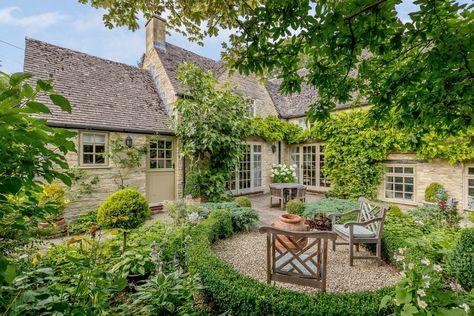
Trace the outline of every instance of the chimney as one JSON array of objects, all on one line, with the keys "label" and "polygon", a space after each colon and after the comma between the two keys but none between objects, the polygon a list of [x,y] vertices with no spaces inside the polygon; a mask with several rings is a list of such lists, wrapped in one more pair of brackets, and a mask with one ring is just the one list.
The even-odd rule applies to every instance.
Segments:
[{"label": "chimney", "polygon": [[165,49],[166,31],[165,23],[166,25],[166,20],[160,16],[156,14],[145,24],[146,30],[146,53],[155,48]]}]

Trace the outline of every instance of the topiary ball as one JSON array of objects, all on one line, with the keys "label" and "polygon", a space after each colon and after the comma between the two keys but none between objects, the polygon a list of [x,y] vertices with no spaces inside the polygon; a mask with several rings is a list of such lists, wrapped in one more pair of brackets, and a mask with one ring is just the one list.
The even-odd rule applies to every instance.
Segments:
[{"label": "topiary ball", "polygon": [[440,189],[444,189],[444,186],[441,184],[436,182],[432,182],[425,190],[425,201],[433,203],[436,203],[437,201],[437,194]]},{"label": "topiary ball", "polygon": [[112,228],[131,229],[136,228],[143,224],[150,215],[150,210],[148,202],[144,196],[139,191],[128,189],[123,189],[110,195],[99,208],[97,214],[97,221],[99,225],[105,228]]},{"label": "topiary ball", "polygon": [[249,198],[242,196],[241,197],[237,197],[233,200],[241,207],[251,207],[251,202]]},{"label": "topiary ball", "polygon": [[288,214],[294,214],[299,216],[303,216],[302,215],[304,211],[304,205],[302,201],[298,200],[289,200],[286,205],[286,209]]}]

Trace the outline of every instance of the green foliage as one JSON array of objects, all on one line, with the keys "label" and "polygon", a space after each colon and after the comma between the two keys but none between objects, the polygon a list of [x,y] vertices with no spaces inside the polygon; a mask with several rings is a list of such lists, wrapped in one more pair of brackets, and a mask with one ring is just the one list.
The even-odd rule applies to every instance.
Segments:
[{"label": "green foliage", "polygon": [[114,175],[114,179],[117,185],[118,189],[123,189],[128,186],[125,182],[127,175],[131,172],[136,168],[140,167],[142,162],[142,157],[146,154],[147,146],[135,147],[137,146],[128,147],[123,139],[120,138],[116,139],[112,139],[109,143],[109,150],[107,155],[116,167],[116,174]]},{"label": "green foliage", "polygon": [[388,213],[394,216],[401,217],[405,216],[404,215],[399,206],[391,204],[393,205],[390,205],[390,210],[389,208]]},{"label": "green foliage", "polygon": [[232,224],[234,232],[244,231],[248,231],[252,226],[258,223],[259,219],[259,212],[254,209],[247,207],[241,207],[237,208],[232,208],[231,213]]},{"label": "green foliage", "polygon": [[189,222],[195,222],[203,217],[207,217],[209,211],[207,210],[199,204],[186,200],[176,200],[178,201],[168,202],[165,207],[170,217],[173,218],[175,224],[183,224]]},{"label": "green foliage", "polygon": [[437,198],[437,194],[440,189],[444,189],[444,186],[441,184],[436,182],[432,182],[425,190],[425,195],[424,197],[425,201],[434,203],[438,202]]},{"label": "green foliage", "polygon": [[249,131],[249,136],[256,136],[264,138],[267,142],[276,142],[285,140],[289,143],[295,143],[299,141],[302,134],[302,129],[298,125],[291,123],[286,122],[275,116],[271,115],[264,118],[258,116],[254,117],[251,121],[251,127]]},{"label": "green foliage", "polygon": [[425,258],[421,260],[421,269],[416,269],[414,263],[404,258],[405,249],[400,249],[397,255],[397,261],[402,263],[404,268],[403,270],[404,278],[396,286],[394,294],[384,297],[381,303],[381,308],[385,308],[390,301],[395,305],[395,314],[400,315],[447,315],[469,315],[464,309],[462,304],[467,304],[462,301],[457,293],[446,290],[446,286],[441,282],[441,273],[442,269],[440,265],[432,264],[429,260]]},{"label": "green foliage", "polygon": [[52,216],[51,220],[56,220],[62,218],[65,209],[68,202],[65,197],[66,193],[64,186],[59,183],[52,183],[50,184],[46,184],[43,186],[43,190],[38,196],[38,201],[39,205],[43,207],[48,204],[56,206],[57,211],[55,214],[51,214]]},{"label": "green foliage", "polygon": [[231,214],[232,213],[228,210],[222,209],[219,209],[212,211],[209,216],[209,218],[212,218],[217,220],[219,224],[219,228],[218,230],[217,237],[222,237],[226,238],[231,236],[233,232],[233,224]]},{"label": "green foliage", "polygon": [[178,114],[173,118],[172,125],[177,137],[182,140],[181,152],[183,156],[191,158],[194,167],[200,176],[201,192],[211,201],[216,201],[222,198],[226,193],[225,183],[233,175],[242,155],[245,144],[243,140],[249,130],[249,117],[248,108],[250,104],[246,98],[233,92],[233,87],[228,84],[218,85],[218,81],[214,73],[208,70],[202,70],[198,67],[189,63],[185,63],[180,66],[177,77],[181,82],[183,89],[180,93],[191,97],[178,98],[174,106]]},{"label": "green foliage", "polygon": [[301,216],[302,216],[305,209],[303,202],[299,200],[289,200],[286,205],[286,209],[288,214],[295,214]]},{"label": "green foliage", "polygon": [[150,211],[148,203],[145,197],[139,192],[135,190],[123,189],[111,194],[99,208],[97,215],[97,220],[99,225],[105,228],[112,228],[129,229],[136,228],[143,224],[150,215]]},{"label": "green foliage", "polygon": [[231,210],[235,208],[239,208],[241,206],[234,201],[230,202],[225,202],[217,203],[211,202],[201,203],[201,206],[209,211],[215,210],[218,209],[224,209]]},{"label": "green foliage", "polygon": [[141,248],[134,248],[123,253],[116,264],[112,268],[110,272],[123,278],[140,276],[144,276],[150,273],[155,267],[149,255],[150,250]]},{"label": "green foliage", "polygon": [[186,175],[185,194],[187,195],[191,195],[192,198],[197,198],[201,197],[202,194],[201,189],[200,177],[198,172],[196,171],[188,171]]},{"label": "green foliage", "polygon": [[69,234],[73,235],[86,233],[90,231],[90,228],[97,225],[97,210],[93,210],[86,213],[79,215],[77,219],[74,220],[69,223],[68,224],[67,230]]},{"label": "green foliage", "polygon": [[423,206],[412,209],[407,213],[412,216],[416,223],[420,226],[423,231],[430,232],[434,230],[438,230],[444,227],[456,227],[460,220],[460,217],[456,208],[452,208],[452,209],[439,205],[434,207],[428,206]]},{"label": "green foliage", "polygon": [[340,213],[351,210],[359,208],[359,202],[355,200],[351,200],[334,198],[326,198],[323,199],[305,203],[305,209],[303,213],[303,217],[308,219],[312,219],[319,214]]},{"label": "green foliage", "polygon": [[195,304],[193,297],[198,290],[202,288],[199,277],[179,270],[177,270],[167,274],[160,272],[145,281],[143,284],[136,287],[136,291],[132,296],[133,301],[130,306],[129,313],[125,314],[132,314],[138,312],[147,315],[186,315],[192,312]]},{"label": "green foliage", "polygon": [[451,252],[448,257],[448,268],[451,274],[454,275],[458,282],[469,288],[474,288],[474,228],[466,228],[461,231],[461,238],[457,244]]},{"label": "green foliage", "polygon": [[188,253],[189,270],[200,274],[203,287],[202,292],[212,305],[215,312],[226,312],[235,315],[361,315],[373,315],[390,313],[391,307],[379,313],[379,302],[383,297],[391,292],[392,288],[386,288],[371,292],[360,292],[343,294],[335,293],[321,293],[316,296],[292,291],[265,284],[246,276],[241,275],[226,263],[222,261],[214,254],[210,245],[215,237],[214,231],[220,224],[212,217],[201,222],[192,229],[191,235],[193,242],[189,248]]},{"label": "green foliage", "polygon": [[467,214],[467,218],[473,223],[474,223],[474,212],[470,212]]},{"label": "green foliage", "polygon": [[251,208],[251,202],[249,198],[244,196],[239,196],[241,197],[237,197],[233,200],[241,207]]}]

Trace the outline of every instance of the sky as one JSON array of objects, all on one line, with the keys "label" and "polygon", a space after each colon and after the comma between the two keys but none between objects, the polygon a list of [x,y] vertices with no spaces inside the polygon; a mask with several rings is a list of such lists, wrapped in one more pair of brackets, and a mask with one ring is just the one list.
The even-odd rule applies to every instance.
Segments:
[{"label": "sky", "polygon": [[[145,48],[145,20],[141,21],[142,27],[134,33],[126,28],[116,28],[111,30],[105,27],[102,20],[103,11],[81,4],[76,0],[0,0],[0,70],[9,73],[22,71],[24,52],[24,44],[25,36],[48,42],[60,46],[90,54],[96,56],[132,65],[136,65]],[[214,59],[219,59],[222,48],[221,43],[226,41],[229,33],[227,32],[218,37],[206,39],[203,47],[189,41],[181,35],[174,33],[167,37],[167,42],[180,46],[199,54]],[[412,1],[405,0],[398,8],[401,19],[405,21],[408,17],[407,13],[416,8]]]}]

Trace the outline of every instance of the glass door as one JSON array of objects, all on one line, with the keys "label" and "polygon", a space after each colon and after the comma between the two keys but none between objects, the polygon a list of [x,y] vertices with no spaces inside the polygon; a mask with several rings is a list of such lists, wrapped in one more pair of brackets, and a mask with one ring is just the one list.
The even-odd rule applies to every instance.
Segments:
[{"label": "glass door", "polygon": [[255,144],[247,144],[245,150],[244,154],[240,162],[239,168],[236,171],[235,178],[229,181],[229,188],[234,195],[248,193],[256,191],[261,189],[262,183],[262,146]]},{"label": "glass door", "polygon": [[306,145],[300,145],[292,146],[290,150],[290,163],[296,165],[297,182],[317,189],[327,188],[330,186],[330,182],[325,177],[323,172],[324,162],[324,146],[317,144],[310,144]]}]

